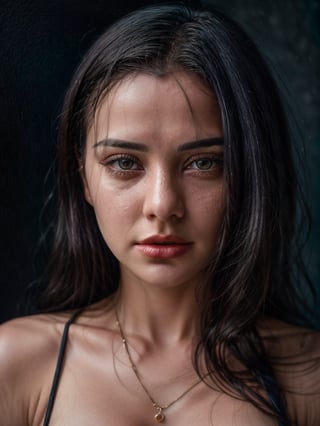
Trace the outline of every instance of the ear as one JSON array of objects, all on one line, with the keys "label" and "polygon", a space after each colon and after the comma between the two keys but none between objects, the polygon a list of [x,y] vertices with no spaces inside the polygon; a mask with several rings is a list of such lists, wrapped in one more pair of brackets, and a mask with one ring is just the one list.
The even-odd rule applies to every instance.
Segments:
[{"label": "ear", "polygon": [[85,173],[85,167],[83,161],[81,157],[78,157],[78,159],[79,169],[78,169],[82,183],[83,187],[83,194],[86,201],[91,205],[93,205],[92,199],[88,184],[87,179]]}]

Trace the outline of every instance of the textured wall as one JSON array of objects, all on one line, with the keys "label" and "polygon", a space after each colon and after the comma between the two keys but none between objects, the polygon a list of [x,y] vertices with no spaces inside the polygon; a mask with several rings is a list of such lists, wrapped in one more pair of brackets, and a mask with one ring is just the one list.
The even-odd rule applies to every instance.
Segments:
[{"label": "textured wall", "polygon": [[[56,119],[59,113],[64,92],[74,68],[85,49],[102,29],[126,8],[126,1],[78,0],[1,0],[0,5],[0,123],[1,145],[0,156],[1,230],[0,245],[1,266],[0,287],[1,291],[0,310],[0,321],[15,316],[17,302],[25,286],[35,278],[39,271],[34,259],[38,240],[43,229],[40,224],[40,215],[45,196],[51,183],[50,178],[46,186],[43,182],[53,158],[56,133]],[[319,59],[320,41],[319,2],[303,0],[270,0],[263,2],[256,0],[219,0],[214,3],[242,23],[270,60],[282,79],[281,85],[289,102],[294,110],[305,141],[308,178],[308,197],[312,205],[314,221],[308,255],[310,270],[315,281],[320,285],[320,241],[320,196],[320,174],[318,165],[320,161],[319,86]],[[147,1],[130,1],[130,8],[147,3]]]}]

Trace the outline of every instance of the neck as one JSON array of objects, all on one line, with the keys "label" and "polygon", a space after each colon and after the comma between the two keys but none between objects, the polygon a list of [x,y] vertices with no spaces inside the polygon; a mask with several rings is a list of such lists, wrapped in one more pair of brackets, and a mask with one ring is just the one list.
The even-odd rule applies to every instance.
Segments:
[{"label": "neck", "polygon": [[197,321],[199,309],[195,296],[194,286],[190,285],[181,285],[177,287],[166,287],[152,286],[142,283],[137,284],[137,282],[121,280],[118,292],[115,299],[115,304],[121,324],[126,333],[136,333],[139,329],[139,334],[144,336],[147,340],[155,345],[173,345],[183,341],[190,341],[196,336]]}]

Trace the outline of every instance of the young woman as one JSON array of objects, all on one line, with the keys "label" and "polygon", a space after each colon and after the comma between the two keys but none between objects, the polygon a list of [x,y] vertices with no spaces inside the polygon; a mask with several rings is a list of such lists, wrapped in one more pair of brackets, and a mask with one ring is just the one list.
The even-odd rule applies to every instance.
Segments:
[{"label": "young woman", "polygon": [[295,252],[297,185],[286,120],[273,79],[252,42],[234,22],[216,11],[193,10],[181,5],[166,5],[139,10],[117,22],[97,41],[82,62],[71,84],[62,114],[58,155],[58,217],[48,273],[48,285],[39,303],[40,314],[12,321],[2,326],[0,341],[0,416],[2,425],[133,426],[156,423],[178,426],[318,425],[320,421],[320,334],[291,324],[302,321],[304,314],[297,279],[300,266]]}]

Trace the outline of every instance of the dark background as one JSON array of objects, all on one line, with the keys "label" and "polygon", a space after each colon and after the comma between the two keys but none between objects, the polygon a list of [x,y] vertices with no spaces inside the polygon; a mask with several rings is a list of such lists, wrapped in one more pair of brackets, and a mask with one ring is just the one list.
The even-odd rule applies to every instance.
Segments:
[{"label": "dark background", "polygon": [[[54,161],[57,122],[64,94],[72,74],[82,55],[92,42],[115,18],[136,7],[156,2],[149,1],[51,0],[0,0],[0,198],[1,202],[0,219],[0,322],[15,316],[25,288],[40,275],[44,256],[38,241],[45,231],[48,217],[42,214],[44,203],[52,185],[52,175],[48,172]],[[305,253],[310,273],[320,294],[320,92],[320,5],[318,0],[270,0],[263,2],[259,0],[218,0],[211,2],[240,22],[261,48],[276,75],[285,99],[294,114],[301,133],[295,131],[297,138],[304,141],[305,153],[298,151],[305,159],[305,182],[304,189],[312,211],[313,223],[310,239]]]}]

